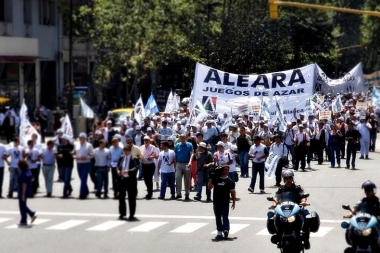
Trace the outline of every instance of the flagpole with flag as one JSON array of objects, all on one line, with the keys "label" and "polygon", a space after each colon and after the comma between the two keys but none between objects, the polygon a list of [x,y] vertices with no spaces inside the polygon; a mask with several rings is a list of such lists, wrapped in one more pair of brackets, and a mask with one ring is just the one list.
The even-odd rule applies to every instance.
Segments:
[{"label": "flagpole with flag", "polygon": [[140,97],[137,102],[136,101],[134,112],[135,110],[135,119],[138,123],[140,126],[145,116],[145,112],[143,103],[141,95],[140,96]]},{"label": "flagpole with flag", "polygon": [[173,99],[174,99],[172,91],[170,91],[167,101],[165,108],[165,112],[171,112],[173,109]]},{"label": "flagpole with flag", "polygon": [[27,142],[32,139],[31,138],[32,135],[35,134],[37,135],[37,143],[41,143],[41,137],[37,130],[31,124],[28,119],[28,110],[24,100],[20,110],[20,119],[19,136],[20,142],[22,146],[27,147]]},{"label": "flagpole with flag", "polygon": [[153,94],[151,94],[144,109],[145,109],[145,115],[146,117],[150,117],[156,114],[159,110],[155,100]]},{"label": "flagpole with flag", "polygon": [[84,102],[82,98],[80,98],[81,110],[82,117],[87,118],[94,118],[94,113],[90,107]]},{"label": "flagpole with flag", "polygon": [[71,138],[71,142],[72,141],[74,136],[73,134],[73,130],[70,119],[67,113],[64,118],[64,120],[60,129],[62,130],[63,134]]}]

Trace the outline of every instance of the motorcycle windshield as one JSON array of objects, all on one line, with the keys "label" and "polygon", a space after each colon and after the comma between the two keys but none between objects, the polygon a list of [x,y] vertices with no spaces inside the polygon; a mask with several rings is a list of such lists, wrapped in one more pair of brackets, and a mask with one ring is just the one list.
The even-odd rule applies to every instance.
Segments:
[{"label": "motorcycle windshield", "polygon": [[287,202],[292,202],[296,203],[296,194],[292,192],[284,192],[282,193],[278,196],[280,201],[280,203]]},{"label": "motorcycle windshield", "polygon": [[361,202],[357,207],[357,213],[364,213],[372,215],[376,215],[376,211],[373,205],[373,204],[365,202]]}]

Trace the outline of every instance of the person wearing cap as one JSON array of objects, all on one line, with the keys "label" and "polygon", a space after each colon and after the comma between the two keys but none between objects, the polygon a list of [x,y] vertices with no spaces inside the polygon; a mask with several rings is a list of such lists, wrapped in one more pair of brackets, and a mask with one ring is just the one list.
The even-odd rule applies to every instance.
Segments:
[{"label": "person wearing cap", "polygon": [[143,144],[140,148],[141,154],[142,159],[141,160],[142,171],[144,180],[144,182],[147,188],[147,192],[146,199],[151,199],[153,195],[153,177],[155,170],[155,166],[154,159],[157,159],[158,155],[156,152],[156,148],[152,145],[150,143],[150,138],[147,136],[145,136],[143,142],[144,140],[144,146]]},{"label": "person wearing cap", "polygon": [[372,129],[372,128],[371,124],[367,122],[364,116],[363,116],[361,117],[360,118],[360,122],[357,127],[357,129],[361,135],[360,142],[360,150],[361,156],[358,158],[363,160],[365,155],[365,159],[369,159],[368,154],[369,154],[370,140],[370,132]]},{"label": "person wearing cap", "polygon": [[[169,146],[167,141],[161,143],[161,147],[162,151],[159,153],[158,160],[158,172],[161,176],[161,180],[160,195],[157,199],[164,199],[165,197],[167,185],[168,184],[170,188],[171,199],[176,199],[175,193],[175,189],[176,171],[175,173],[176,169],[175,170],[176,164],[176,155],[174,151],[169,149],[168,146]],[[178,194],[180,194],[181,193],[177,191],[177,199],[178,197],[179,199]]]},{"label": "person wearing cap", "polygon": [[268,149],[265,145],[261,143],[261,139],[262,140],[260,136],[254,136],[253,139],[254,143],[250,148],[248,154],[249,158],[252,159],[252,176],[251,180],[250,185],[247,190],[253,194],[256,182],[257,175],[258,173],[260,178],[259,183],[260,192],[261,194],[265,193],[264,188],[265,188],[264,183],[264,177],[265,161],[269,154]]},{"label": "person wearing cap", "polygon": [[119,220],[125,220],[127,212],[126,202],[125,200],[128,192],[129,216],[128,220],[132,221],[136,220],[135,216],[136,206],[137,186],[137,182],[136,178],[139,167],[140,162],[139,158],[132,154],[132,140],[130,140],[130,144],[126,145],[123,149],[123,156],[120,157],[117,165],[118,173],[118,185],[119,193],[118,197],[119,203]]},{"label": "person wearing cap", "polygon": [[45,182],[46,191],[47,193],[46,197],[50,197],[52,196],[53,184],[55,165],[55,157],[56,149],[53,140],[49,140],[47,143],[46,147],[43,147],[40,152],[40,160],[42,160],[42,170]]},{"label": "person wearing cap", "polygon": [[74,160],[73,155],[74,147],[70,142],[70,137],[66,135],[62,135],[61,142],[56,151],[55,155],[57,158],[57,165],[62,171],[62,179],[64,184],[63,189],[63,198],[68,198],[71,194],[73,190],[71,184],[71,180],[72,172],[74,165]]},{"label": "person wearing cap", "polygon": [[298,127],[299,130],[295,137],[294,142],[295,140],[295,146],[296,162],[294,166],[293,164],[294,171],[298,171],[301,162],[301,168],[304,172],[306,166],[305,155],[306,157],[307,148],[309,141],[310,143],[310,138],[308,134],[304,132],[304,128],[302,124],[301,123]]},{"label": "person wearing cap", "polygon": [[[353,127],[355,126],[354,122],[350,121],[348,125],[348,128],[346,132],[346,136],[345,137],[347,142],[346,159],[346,169],[350,169],[350,161],[351,163],[352,169],[355,169],[356,154],[357,148],[357,144],[360,140],[361,136],[360,132]],[[351,159],[352,156],[352,161]]]},{"label": "person wearing cap", "polygon": [[225,165],[225,164],[229,165],[233,163],[232,159],[229,153],[225,148],[224,142],[220,141],[216,144],[217,151],[213,154],[214,159],[214,163],[218,165]]},{"label": "person wearing cap", "polygon": [[104,187],[104,198],[108,198],[108,176],[110,160],[110,154],[109,149],[106,148],[106,141],[103,139],[99,141],[99,147],[95,148],[93,153],[94,153],[93,157],[95,158],[95,164],[94,164],[96,172],[97,180],[97,184],[96,197],[101,198],[101,192],[103,185]]},{"label": "person wearing cap", "polygon": [[375,152],[376,147],[377,133],[378,128],[379,124],[374,113],[370,113],[370,117],[369,121],[368,121],[371,126],[370,135],[370,146],[369,151]]},{"label": "person wearing cap", "polygon": [[103,121],[106,123],[109,121],[111,121],[111,127],[115,126],[116,121],[113,115],[113,112],[112,111],[108,111],[106,119]]},{"label": "person wearing cap", "polygon": [[104,133],[104,138],[106,141],[106,145],[109,146],[111,142],[113,137],[117,132],[117,131],[113,129],[112,121],[110,120],[109,119],[106,123],[106,127]]},{"label": "person wearing cap", "polygon": [[317,147],[318,165],[322,165],[324,159],[323,158],[324,152],[327,146],[329,137],[329,133],[327,130],[325,125],[323,121],[320,121],[318,125],[318,128],[319,130],[315,138],[318,142]]},{"label": "person wearing cap", "polygon": [[189,196],[190,190],[190,175],[191,173],[190,168],[192,167],[187,165],[191,162],[191,157],[194,151],[192,144],[189,142],[187,142],[187,137],[185,134],[181,134],[179,138],[180,142],[175,145],[174,149],[176,161],[175,171],[176,193],[177,191],[176,199],[182,198],[182,179],[184,180],[185,194],[185,200],[190,200]]},{"label": "person wearing cap", "polygon": [[270,146],[272,143],[273,133],[269,130],[268,125],[269,124],[265,124],[263,125],[263,129],[259,134],[259,135],[261,138],[263,142],[263,143],[266,147],[270,147]]},{"label": "person wearing cap", "polygon": [[87,140],[87,135],[84,133],[80,133],[79,136],[79,142],[76,146],[74,152],[74,159],[76,159],[77,165],[78,174],[81,182],[80,187],[79,199],[84,199],[88,197],[89,191],[87,183],[87,179],[91,168],[91,159],[93,155],[93,148],[92,144],[88,143]]},{"label": "person wearing cap", "polygon": [[112,181],[112,186],[114,199],[118,199],[119,190],[116,182],[118,178],[118,172],[117,165],[120,158],[123,154],[123,148],[119,145],[120,143],[119,139],[115,137],[112,140],[112,144],[109,150],[110,156],[110,162]]},{"label": "person wearing cap", "polygon": [[238,146],[238,150],[240,165],[241,173],[241,177],[246,178],[250,177],[249,176],[248,165],[249,157],[248,153],[251,147],[252,143],[250,138],[246,133],[246,129],[242,126],[239,130],[240,135],[238,137],[236,143],[237,148]]},{"label": "person wearing cap", "polygon": [[[200,144],[199,142],[196,152],[193,153],[191,159],[195,158],[197,162],[197,193],[195,197],[194,196],[194,200],[199,201],[201,200],[202,196],[202,189],[204,184],[207,184],[208,175],[208,171],[213,165],[213,157],[212,153],[207,150],[207,145],[205,142],[201,142]],[[207,201],[211,201],[211,193],[210,189],[206,186],[206,191]],[[188,166],[191,166],[191,163],[189,163]]]}]

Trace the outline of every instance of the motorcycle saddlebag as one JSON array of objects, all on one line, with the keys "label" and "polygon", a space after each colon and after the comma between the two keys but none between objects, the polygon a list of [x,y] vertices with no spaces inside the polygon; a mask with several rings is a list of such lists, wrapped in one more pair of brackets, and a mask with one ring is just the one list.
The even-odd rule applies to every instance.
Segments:
[{"label": "motorcycle saddlebag", "polygon": [[320,219],[318,214],[316,213],[318,212],[312,212],[306,216],[306,221],[311,233],[312,232],[314,233],[318,232],[320,225]]},{"label": "motorcycle saddlebag", "polygon": [[277,232],[275,226],[274,222],[274,218],[272,217],[273,218],[268,218],[267,221],[267,229],[270,234],[275,234]]}]

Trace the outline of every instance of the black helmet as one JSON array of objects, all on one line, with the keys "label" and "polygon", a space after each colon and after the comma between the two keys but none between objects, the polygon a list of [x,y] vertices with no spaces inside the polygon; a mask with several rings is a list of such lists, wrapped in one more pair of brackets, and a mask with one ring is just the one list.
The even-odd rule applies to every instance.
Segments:
[{"label": "black helmet", "polygon": [[374,191],[377,187],[376,187],[375,183],[369,180],[365,181],[362,185],[362,189],[364,189],[366,191],[370,190]]},{"label": "black helmet", "polygon": [[288,177],[292,177],[293,179],[294,175],[293,171],[289,170],[284,170],[282,173],[282,178]]}]

